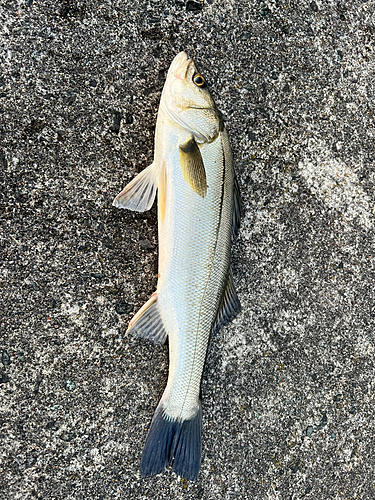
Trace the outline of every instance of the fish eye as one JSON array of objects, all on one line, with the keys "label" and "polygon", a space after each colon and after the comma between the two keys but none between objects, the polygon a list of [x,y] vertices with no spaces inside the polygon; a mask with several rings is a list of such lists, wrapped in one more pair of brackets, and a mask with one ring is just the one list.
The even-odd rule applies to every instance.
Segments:
[{"label": "fish eye", "polygon": [[194,83],[199,87],[201,87],[205,86],[205,80],[203,76],[199,74],[195,74],[193,78]]}]

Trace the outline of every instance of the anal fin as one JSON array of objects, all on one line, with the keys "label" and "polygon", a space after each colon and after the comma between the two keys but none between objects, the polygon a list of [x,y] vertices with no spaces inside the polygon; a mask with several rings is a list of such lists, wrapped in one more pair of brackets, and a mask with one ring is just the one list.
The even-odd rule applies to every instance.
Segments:
[{"label": "anal fin", "polygon": [[226,325],[234,319],[238,314],[241,310],[241,305],[240,303],[234,287],[232,269],[230,268],[227,281],[226,287],[225,287],[221,303],[217,315],[216,320],[212,329],[214,333],[218,331],[221,327]]},{"label": "anal fin", "polygon": [[132,333],[136,336],[149,340],[157,344],[162,344],[165,342],[167,335],[159,310],[157,300],[157,291],[151,297],[141,308],[135,315],[130,322],[126,333]]}]

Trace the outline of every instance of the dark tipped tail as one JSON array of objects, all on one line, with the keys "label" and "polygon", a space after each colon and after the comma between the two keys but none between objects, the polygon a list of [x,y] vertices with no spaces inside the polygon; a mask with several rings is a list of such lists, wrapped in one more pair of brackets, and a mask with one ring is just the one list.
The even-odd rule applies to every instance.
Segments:
[{"label": "dark tipped tail", "polygon": [[160,403],[155,412],[146,440],[142,456],[141,465],[141,471],[142,477],[151,476],[155,475],[161,472],[173,461],[172,465],[175,472],[186,479],[191,480],[196,480],[199,474],[201,459],[201,404],[195,417],[189,420],[179,421],[167,419],[163,414]]}]

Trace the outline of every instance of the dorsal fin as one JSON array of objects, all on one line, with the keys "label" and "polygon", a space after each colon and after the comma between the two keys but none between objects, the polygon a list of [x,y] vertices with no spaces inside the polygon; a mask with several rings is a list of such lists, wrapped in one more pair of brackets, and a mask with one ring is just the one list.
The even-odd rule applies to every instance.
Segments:
[{"label": "dorsal fin", "polygon": [[198,146],[193,136],[188,141],[179,147],[179,157],[180,165],[184,179],[189,183],[194,192],[204,198],[207,192],[206,174],[201,154]]},{"label": "dorsal fin", "polygon": [[212,329],[213,333],[215,333],[223,326],[224,326],[234,319],[241,310],[241,305],[238,298],[234,287],[232,271],[230,267],[227,282],[226,287],[225,287],[220,307],[219,307],[217,315],[216,320]]},{"label": "dorsal fin", "polygon": [[234,203],[233,210],[232,233],[232,237],[235,238],[238,234],[240,225],[241,213],[241,199],[238,181],[236,175],[234,178]]}]

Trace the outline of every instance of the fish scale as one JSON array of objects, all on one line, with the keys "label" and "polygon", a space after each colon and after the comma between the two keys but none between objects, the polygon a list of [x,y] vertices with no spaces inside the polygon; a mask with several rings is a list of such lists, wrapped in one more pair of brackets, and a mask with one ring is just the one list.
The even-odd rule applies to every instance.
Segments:
[{"label": "fish scale", "polygon": [[[170,350],[170,373],[165,393],[163,397],[165,413],[171,418],[190,419],[197,413],[200,384],[209,337],[228,274],[230,251],[231,232],[233,203],[233,172],[230,157],[223,161],[224,155],[222,133],[208,148],[203,145],[201,152],[204,164],[212,167],[206,169],[208,189],[207,197],[203,199],[193,192],[182,176],[180,168],[171,169],[171,173],[168,177],[167,192],[174,190],[177,199],[184,202],[174,204],[171,211],[167,208],[165,218],[160,227],[160,241],[170,240],[178,244],[161,245],[160,250],[159,270],[161,275],[168,272],[169,276],[157,289],[158,299],[161,309],[167,311],[168,306],[178,313],[179,323],[177,330],[173,321],[169,321],[168,313],[162,316],[169,336]],[[168,171],[168,164],[176,164],[175,148],[166,148],[165,159]],[[166,124],[164,140],[175,139]],[[180,133],[180,140],[183,144],[188,139]],[[225,164],[227,163],[226,186],[224,182]],[[185,285],[181,292],[181,284]],[[168,252],[171,245],[172,253]],[[172,122],[168,125],[174,127]]]},{"label": "fish scale", "polygon": [[207,348],[211,332],[230,321],[240,311],[240,304],[234,290],[230,265],[230,250],[232,235],[238,231],[240,202],[236,185],[228,136],[217,109],[205,84],[204,76],[198,74],[194,62],[182,51],[172,62],[162,94],[155,134],[154,163],[138,175],[115,199],[114,206],[142,211],[150,209],[158,189],[159,276],[156,291],[130,322],[128,331],[159,343],[169,338],[169,374],[167,384],[151,423],[142,456],[141,468],[142,476],[157,474],[171,463],[176,472],[188,479],[196,479],[199,472],[201,457],[201,412],[200,389]]}]

